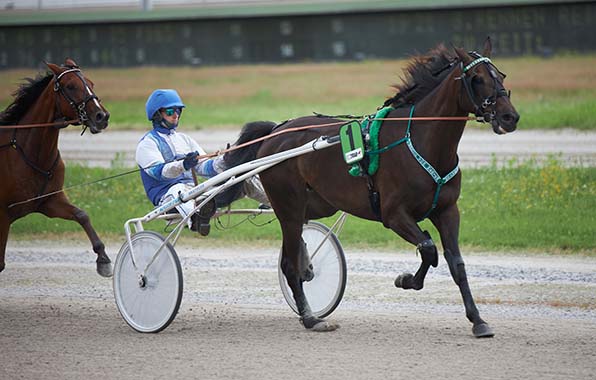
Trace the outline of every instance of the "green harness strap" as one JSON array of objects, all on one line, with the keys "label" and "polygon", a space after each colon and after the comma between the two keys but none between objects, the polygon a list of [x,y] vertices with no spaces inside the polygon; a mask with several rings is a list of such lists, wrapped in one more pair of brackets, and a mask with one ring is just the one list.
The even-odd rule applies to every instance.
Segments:
[{"label": "green harness strap", "polygon": [[[370,141],[370,147],[371,151],[365,152],[370,156],[369,160],[368,173],[370,175],[374,175],[378,169],[379,165],[379,157],[377,153],[370,153],[379,151],[379,135],[380,131],[383,121],[382,119],[386,117],[388,113],[395,109],[392,107],[385,107],[380,110],[371,118],[372,115],[364,119],[362,123],[362,130],[366,129],[370,123],[369,131]],[[388,148],[384,150],[390,149]]]},{"label": "green harness strap", "polygon": [[[454,177],[458,173],[459,169],[458,162],[453,170],[443,177],[440,176],[434,167],[419,154],[414,147],[410,137],[410,132],[412,119],[414,112],[415,106],[412,104],[406,132],[406,136],[384,147],[379,149],[379,143],[378,138],[382,122],[382,120],[374,120],[383,118],[394,108],[390,107],[386,107],[380,110],[376,113],[370,128],[370,145],[371,149],[365,153],[370,156],[370,162],[367,173],[371,176],[375,174],[379,166],[379,155],[384,152],[405,142],[413,156],[417,161],[433,179],[437,185],[433,200],[431,207],[419,221],[426,219],[437,206],[440,192],[442,186]],[[368,118],[362,122],[363,128],[367,126],[370,119]]]}]

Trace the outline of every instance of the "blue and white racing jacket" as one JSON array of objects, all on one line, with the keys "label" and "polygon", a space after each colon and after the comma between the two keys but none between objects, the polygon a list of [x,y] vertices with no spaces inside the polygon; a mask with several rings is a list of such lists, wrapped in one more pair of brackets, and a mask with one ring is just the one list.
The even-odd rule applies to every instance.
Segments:
[{"label": "blue and white racing jacket", "polygon": [[[202,156],[206,152],[189,136],[183,133],[178,133],[174,128],[166,133],[154,129],[143,136],[137,146],[135,158],[138,165],[141,169],[141,178],[147,195],[154,205],[158,205],[161,199],[171,186],[180,183],[194,184],[191,170],[184,170],[182,158],[188,153],[196,151]],[[216,158],[200,160],[195,169],[198,175],[208,178],[221,173],[225,168],[222,156]]]}]

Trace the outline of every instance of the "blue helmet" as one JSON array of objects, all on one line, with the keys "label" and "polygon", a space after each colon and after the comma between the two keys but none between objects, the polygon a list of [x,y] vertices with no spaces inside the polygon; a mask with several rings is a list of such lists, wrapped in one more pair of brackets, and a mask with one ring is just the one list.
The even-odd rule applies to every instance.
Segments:
[{"label": "blue helmet", "polygon": [[175,107],[184,108],[185,106],[176,90],[170,89],[157,89],[151,94],[147,100],[146,105],[146,113],[148,120],[152,120],[154,115],[158,110],[162,108]]}]

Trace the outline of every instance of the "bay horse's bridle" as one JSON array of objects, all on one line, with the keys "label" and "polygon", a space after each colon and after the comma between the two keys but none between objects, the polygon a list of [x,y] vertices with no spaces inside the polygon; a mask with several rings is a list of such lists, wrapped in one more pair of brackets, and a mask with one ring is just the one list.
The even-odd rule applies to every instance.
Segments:
[{"label": "bay horse's bridle", "polygon": [[[88,118],[85,108],[88,102],[92,100],[96,102],[97,107],[100,107],[99,103],[99,99],[91,89],[81,72],[80,68],[73,66],[58,75],[54,75],[54,91],[58,96],[58,91],[75,111],[77,114],[80,124],[83,124],[86,130]],[[77,102],[68,94],[60,84],[60,81],[65,75],[73,72],[82,82],[84,87],[87,92],[87,96],[82,99],[81,101]],[[58,105],[59,103],[57,98],[56,105],[58,114],[62,114]]]},{"label": "bay horse's bridle", "polygon": [[[497,76],[497,72],[504,78],[506,75],[499,71],[489,58],[485,57],[474,51],[468,53],[475,58],[472,62],[466,65],[460,60],[461,77],[456,78],[461,80],[471,102],[474,107],[474,113],[480,122],[490,122],[492,125],[496,120],[496,107],[497,99],[501,97],[510,97],[510,92],[505,89],[502,83]],[[494,93],[483,99],[480,105],[476,100],[476,96],[472,84],[473,75],[467,75],[468,71],[479,64],[485,64],[490,75],[494,82]]]}]

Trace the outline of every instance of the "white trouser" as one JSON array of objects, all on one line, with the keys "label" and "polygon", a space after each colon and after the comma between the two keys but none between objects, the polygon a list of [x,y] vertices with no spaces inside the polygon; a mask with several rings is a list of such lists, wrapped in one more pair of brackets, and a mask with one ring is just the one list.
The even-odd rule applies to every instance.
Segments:
[{"label": "white trouser", "polygon": [[[178,198],[180,192],[184,193],[190,190],[195,186],[191,184],[178,183],[169,188],[168,190],[161,199],[159,205],[163,204],[172,200],[173,199]],[[180,214],[184,217],[191,213],[195,207],[195,203],[194,199],[189,200],[189,201],[179,204],[176,208]],[[189,229],[192,222],[190,217],[187,222]]]},{"label": "white trouser", "polygon": [[262,184],[258,175],[250,177],[245,180],[243,186],[243,195],[255,200],[260,203],[265,205],[270,206],[270,203],[265,192]]}]

